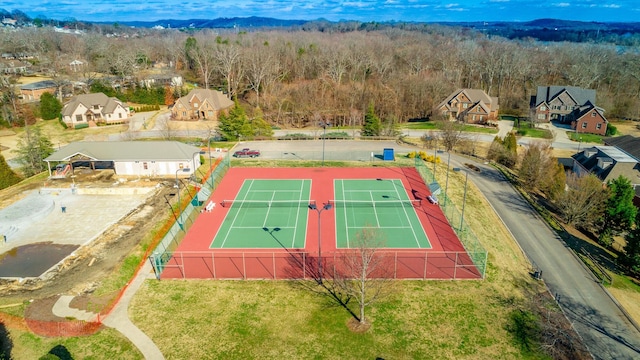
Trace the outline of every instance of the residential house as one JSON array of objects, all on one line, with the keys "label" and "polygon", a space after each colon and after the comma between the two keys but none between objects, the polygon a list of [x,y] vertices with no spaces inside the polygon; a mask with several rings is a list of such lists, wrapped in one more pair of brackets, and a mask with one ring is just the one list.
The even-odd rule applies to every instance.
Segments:
[{"label": "residential house", "polygon": [[575,120],[571,122],[571,127],[578,133],[590,133],[605,136],[607,130],[608,122],[603,113],[604,110],[591,104],[588,104],[575,111]]},{"label": "residential house", "polygon": [[69,63],[70,70],[74,72],[77,72],[83,70],[85,66],[85,64],[84,62],[80,60],[75,59]]},{"label": "residential house", "polygon": [[127,105],[115,97],[109,97],[102,93],[93,93],[74,96],[62,109],[62,120],[70,127],[74,127],[78,124],[87,124],[94,126],[99,123],[111,124],[116,123],[123,123],[128,121],[129,113],[129,109]]},{"label": "residential house", "polygon": [[484,124],[490,121],[496,120],[498,115],[498,98],[488,96],[483,90],[475,89],[457,89],[436,107],[434,111],[434,115],[441,115],[450,120],[458,120],[466,123],[479,124]]},{"label": "residential house", "polygon": [[175,120],[217,120],[220,113],[228,111],[235,103],[229,99],[221,92],[216,90],[202,89],[194,89],[187,95],[176,100],[171,110],[171,118]]},{"label": "residential house", "polygon": [[[614,146],[623,152],[634,158],[636,161],[640,162],[640,138],[635,137],[630,135],[623,135],[625,136],[609,137],[603,139],[604,143],[609,146]],[[640,208],[640,186],[635,186],[635,193],[634,204]]]},{"label": "residential house", "polygon": [[0,73],[7,74],[21,74],[26,73],[28,69],[31,65],[28,63],[15,59],[6,59],[0,60]]},{"label": "residential house", "polygon": [[49,93],[55,95],[58,89],[58,85],[56,82],[49,80],[42,81],[36,82],[29,84],[27,84],[20,86],[20,91],[22,98],[22,102],[32,102],[39,101],[41,96],[45,93]]},{"label": "residential house", "polygon": [[48,165],[50,176],[56,177],[52,169],[52,164],[70,165],[71,171],[67,174],[72,174],[75,169],[81,167],[93,169],[111,169],[116,174],[126,176],[157,177],[187,177],[194,174],[196,169],[200,168],[200,148],[174,141],[105,141],[103,142],[74,142],[56,151],[44,160]]},{"label": "residential house", "polygon": [[145,78],[140,81],[140,86],[151,88],[155,86],[159,86],[164,87],[164,86],[177,87],[183,87],[183,80],[182,76],[173,74],[156,74]]},{"label": "residential house", "polygon": [[531,97],[530,108],[532,120],[536,122],[546,122],[555,121],[569,124],[578,132],[591,133],[604,135],[608,124],[602,108],[596,106],[596,91],[592,89],[586,89],[578,87],[566,86],[539,86],[536,95]]},{"label": "residential house", "polygon": [[629,179],[632,185],[636,188],[640,185],[640,165],[637,159],[614,146],[593,146],[585,149],[573,155],[572,157],[574,161],[573,168],[573,172],[579,175],[590,173],[594,174],[605,183],[615,179],[621,175]]}]

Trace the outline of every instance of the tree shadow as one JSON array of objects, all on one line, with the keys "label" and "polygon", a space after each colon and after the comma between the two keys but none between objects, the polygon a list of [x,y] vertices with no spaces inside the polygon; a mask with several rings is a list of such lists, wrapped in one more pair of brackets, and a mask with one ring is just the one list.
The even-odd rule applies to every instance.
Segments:
[{"label": "tree shadow", "polygon": [[333,281],[325,281],[328,274],[331,279],[334,275],[334,270],[326,270],[335,268],[325,259],[310,256],[305,252],[299,249],[290,249],[285,246],[276,235],[280,228],[276,227],[270,229],[264,226],[263,230],[267,233],[288,253],[287,266],[285,269],[286,277],[292,280],[290,283],[293,287],[311,292],[327,298],[333,303],[343,308],[354,318],[358,321],[360,321],[358,316],[348,305],[351,299],[349,295],[343,294],[339,289],[335,287]]},{"label": "tree shadow", "polygon": [[5,323],[0,322],[0,359],[12,359],[11,353],[13,348],[13,343],[11,338],[4,324]]},{"label": "tree shadow", "polygon": [[73,357],[64,345],[57,345],[51,349],[48,353],[56,356],[61,360],[73,360]]}]

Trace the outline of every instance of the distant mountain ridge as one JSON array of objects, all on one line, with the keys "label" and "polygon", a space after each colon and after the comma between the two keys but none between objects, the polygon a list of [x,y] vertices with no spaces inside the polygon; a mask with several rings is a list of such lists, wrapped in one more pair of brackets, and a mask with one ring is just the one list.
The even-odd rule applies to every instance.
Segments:
[{"label": "distant mountain ridge", "polygon": [[[142,27],[149,28],[159,26],[166,28],[238,28],[244,28],[285,27],[298,26],[310,22],[307,20],[285,20],[272,18],[251,16],[253,17],[237,17],[227,18],[205,19],[194,19],[182,20],[168,19],[152,21],[125,21],[119,22],[120,24],[135,27]],[[106,22],[98,24],[107,24]]]}]

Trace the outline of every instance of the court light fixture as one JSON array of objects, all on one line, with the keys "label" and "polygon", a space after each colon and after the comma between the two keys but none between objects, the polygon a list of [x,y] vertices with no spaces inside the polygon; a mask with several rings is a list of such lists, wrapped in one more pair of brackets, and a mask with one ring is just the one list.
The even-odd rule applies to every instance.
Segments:
[{"label": "court light fixture", "polygon": [[321,249],[322,251],[321,243],[322,245],[321,232],[321,213],[325,210],[329,210],[333,207],[331,203],[326,203],[320,208],[314,203],[308,205],[309,209],[317,212],[318,216],[318,279],[320,284],[323,281],[322,276],[322,256]]}]

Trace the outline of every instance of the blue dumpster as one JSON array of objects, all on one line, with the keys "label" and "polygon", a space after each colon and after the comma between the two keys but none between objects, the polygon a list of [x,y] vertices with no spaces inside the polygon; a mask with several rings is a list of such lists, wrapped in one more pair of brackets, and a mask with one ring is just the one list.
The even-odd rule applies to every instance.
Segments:
[{"label": "blue dumpster", "polygon": [[393,161],[395,160],[394,149],[392,148],[384,148],[383,155],[383,160],[388,161]]}]

